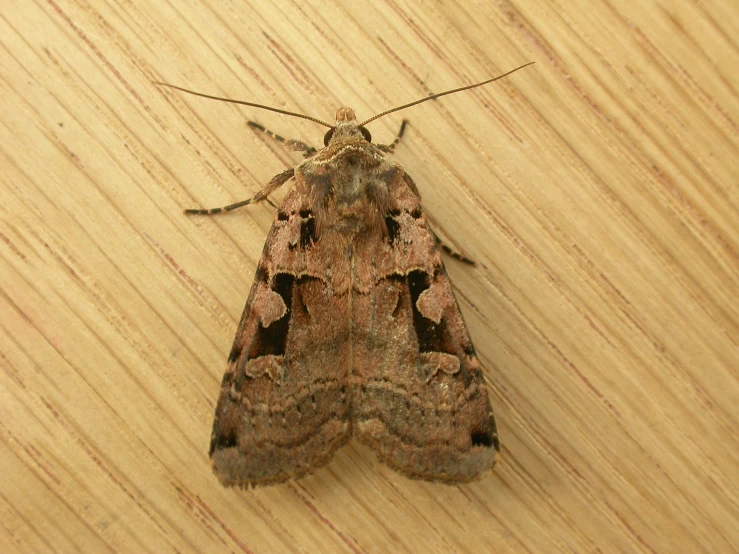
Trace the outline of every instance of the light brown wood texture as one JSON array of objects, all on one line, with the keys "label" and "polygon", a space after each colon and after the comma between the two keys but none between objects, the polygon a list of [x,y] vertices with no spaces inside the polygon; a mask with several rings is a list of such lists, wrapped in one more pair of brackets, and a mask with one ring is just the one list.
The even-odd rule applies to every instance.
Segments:
[{"label": "light brown wood texture", "polygon": [[[739,4],[725,0],[669,2],[532,1],[492,2],[96,2],[66,0],[8,1],[0,9],[0,167],[0,552],[737,552],[739,548],[739,182],[737,111]],[[185,216],[183,208],[218,206],[246,198],[301,157],[244,124],[251,118],[284,136],[320,145],[325,129],[309,122],[189,96],[151,84],[158,79],[208,93],[255,101],[333,121],[337,106],[352,106],[360,119],[432,93],[482,80],[529,61],[536,64],[497,83],[417,106],[369,125],[376,142],[390,142],[404,116],[411,124],[394,156],[415,179],[441,234],[479,262],[474,269],[449,258],[446,264],[483,365],[503,444],[501,462],[487,479],[457,487],[411,481],[382,466],[369,450],[352,441],[326,468],[301,481],[249,491],[222,489],[210,471],[207,452],[214,407],[228,352],[275,209],[265,203],[211,219]]]}]

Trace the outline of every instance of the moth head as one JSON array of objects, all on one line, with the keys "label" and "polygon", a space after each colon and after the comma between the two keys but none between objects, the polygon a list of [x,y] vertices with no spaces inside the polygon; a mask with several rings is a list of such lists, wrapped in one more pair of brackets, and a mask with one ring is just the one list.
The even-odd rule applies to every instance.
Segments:
[{"label": "moth head", "polygon": [[324,145],[327,146],[332,143],[347,141],[362,140],[367,142],[371,142],[371,133],[363,126],[361,126],[357,123],[355,113],[351,108],[345,107],[340,107],[336,113],[336,123],[334,127],[331,127],[324,137]]}]

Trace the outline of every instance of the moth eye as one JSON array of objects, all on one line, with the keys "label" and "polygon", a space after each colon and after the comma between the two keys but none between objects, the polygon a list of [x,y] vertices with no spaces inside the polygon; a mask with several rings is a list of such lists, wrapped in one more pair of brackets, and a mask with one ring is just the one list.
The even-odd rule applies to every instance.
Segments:
[{"label": "moth eye", "polygon": [[332,137],[334,132],[334,128],[330,128],[326,133],[324,137],[324,146],[328,146],[329,143]]},{"label": "moth eye", "polygon": [[363,127],[360,127],[360,131],[366,141],[371,143],[371,136],[370,131]]}]

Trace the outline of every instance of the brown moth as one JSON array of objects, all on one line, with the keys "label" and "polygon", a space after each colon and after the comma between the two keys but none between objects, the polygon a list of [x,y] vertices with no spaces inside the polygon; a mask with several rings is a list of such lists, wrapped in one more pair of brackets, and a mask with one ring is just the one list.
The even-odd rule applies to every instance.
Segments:
[{"label": "brown moth", "polygon": [[408,104],[358,123],[351,108],[339,108],[334,126],[296,113],[330,128],[319,151],[295,140],[286,143],[307,156],[302,163],[277,175],[251,199],[221,208],[186,212],[209,215],[262,200],[291,178],[295,184],[278,207],[233,344],[216,408],[209,453],[214,472],[223,485],[244,487],[271,484],[305,476],[329,461],[335,451],[353,435],[371,447],[383,463],[410,477],[449,483],[463,483],[480,478],[495,465],[499,449],[498,434],[481,367],[451,287],[434,234],[424,214],[416,185],[400,165],[387,156],[403,133],[389,146],[373,145],[365,124],[387,113],[468,87],[463,87]]}]

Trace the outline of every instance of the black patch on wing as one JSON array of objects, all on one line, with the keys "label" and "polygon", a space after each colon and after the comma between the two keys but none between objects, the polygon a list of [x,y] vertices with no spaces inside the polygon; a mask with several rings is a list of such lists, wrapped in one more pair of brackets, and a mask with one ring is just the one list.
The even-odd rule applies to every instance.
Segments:
[{"label": "black patch on wing", "polygon": [[299,244],[302,249],[306,249],[317,240],[316,226],[316,222],[311,211],[307,210],[302,210],[300,214],[301,219]]},{"label": "black patch on wing", "polygon": [[480,446],[489,447],[493,445],[493,439],[495,438],[486,432],[476,431],[471,431],[471,440],[472,446]]},{"label": "black patch on wing", "polygon": [[[286,312],[284,316],[267,327],[258,324],[255,334],[246,347],[247,355],[243,365],[250,360],[267,355],[273,355],[280,356],[285,354],[290,321],[294,314],[310,315],[304,300],[300,292],[300,286],[308,281],[313,280],[313,277],[303,276],[296,280],[294,276],[284,273],[280,273],[275,276],[271,289],[281,297],[286,307]],[[243,349],[236,340],[227,361],[233,363],[240,358]],[[258,281],[266,282],[266,272],[260,272],[261,267],[257,271],[257,275],[255,279],[255,286]],[[225,386],[233,375],[227,371],[221,386]]]},{"label": "black patch on wing", "polygon": [[238,445],[237,441],[236,432],[235,428],[231,428],[224,430],[218,428],[218,419],[216,418],[211,440],[209,451],[209,456],[212,456],[213,452],[235,447]]},{"label": "black patch on wing", "polygon": [[279,272],[274,279],[271,289],[281,296],[286,307],[286,313],[281,318],[265,328],[259,325],[253,338],[248,347],[247,360],[258,358],[265,355],[284,355],[287,342],[287,334],[289,326],[293,289],[295,282],[294,276]]},{"label": "black patch on wing", "polygon": [[471,446],[482,446],[488,448],[493,447],[496,451],[500,451],[500,441],[497,433],[497,429],[494,417],[490,416],[486,421],[482,422],[482,427],[473,428],[470,432]]},{"label": "black patch on wing", "polygon": [[432,278],[428,273],[416,270],[409,273],[407,278],[413,312],[414,327],[418,338],[419,352],[441,352],[456,355],[453,342],[450,336],[443,318],[438,324],[422,315],[418,309],[417,302],[421,294],[430,287]]},{"label": "black patch on wing", "polygon": [[[241,330],[244,324],[244,320],[250,312],[248,303],[244,311],[230,352],[228,358],[229,365],[239,359],[243,349],[243,345],[241,343]],[[254,280],[253,288],[258,283],[266,284],[268,278],[268,274],[266,268],[260,264],[257,268]],[[226,378],[229,374],[228,371],[224,377],[224,384]]]},{"label": "black patch on wing", "polygon": [[388,240],[391,245],[394,245],[398,236],[400,228],[400,225],[396,219],[397,215],[400,213],[391,211],[388,216],[385,217],[385,223],[387,230],[387,234]]}]

